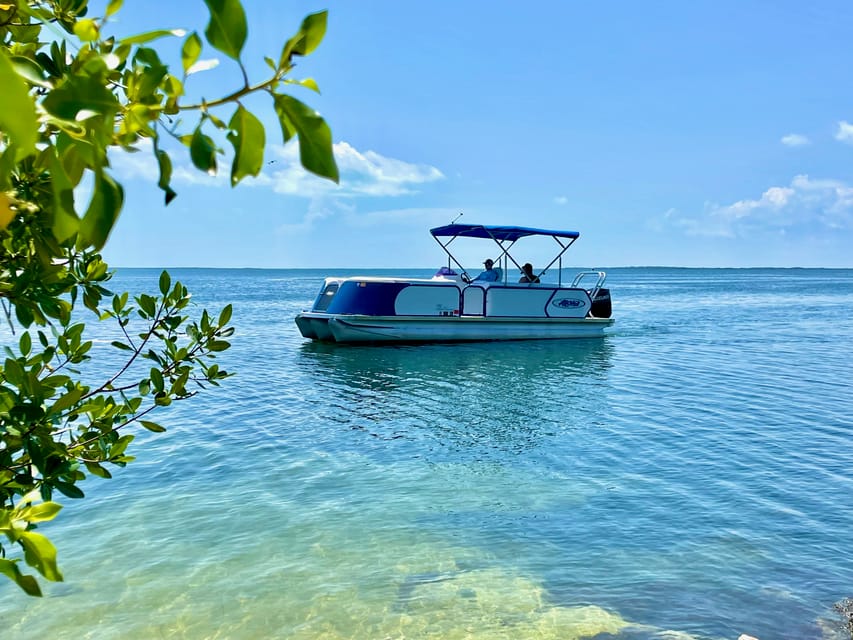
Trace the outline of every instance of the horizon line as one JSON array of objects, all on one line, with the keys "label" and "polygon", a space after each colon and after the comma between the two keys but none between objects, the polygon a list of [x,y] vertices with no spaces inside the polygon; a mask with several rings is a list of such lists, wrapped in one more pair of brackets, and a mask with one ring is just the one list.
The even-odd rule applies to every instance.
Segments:
[{"label": "horizon line", "polygon": [[[176,266],[110,266],[111,269],[163,269],[230,270],[254,270],[258,271],[281,270],[297,271],[340,270],[352,271],[359,270],[382,271],[417,270],[433,270],[435,266],[376,267],[354,266],[288,267],[228,266]],[[625,265],[623,266],[602,266],[590,267],[582,266],[562,267],[563,271],[623,269],[672,269],[693,270],[712,269],[751,270],[774,269],[778,270],[789,269],[816,270],[853,270],[853,266],[705,266],[649,265]],[[557,271],[560,269],[552,268],[547,271]]]}]

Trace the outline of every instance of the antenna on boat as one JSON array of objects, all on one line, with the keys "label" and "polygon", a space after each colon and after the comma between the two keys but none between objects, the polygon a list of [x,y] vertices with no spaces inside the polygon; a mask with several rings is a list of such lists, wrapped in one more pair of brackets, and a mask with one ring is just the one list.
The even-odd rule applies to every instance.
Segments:
[{"label": "antenna on boat", "polygon": [[465,214],[462,212],[460,212],[458,216],[452,220],[451,224],[453,224],[460,218]]}]

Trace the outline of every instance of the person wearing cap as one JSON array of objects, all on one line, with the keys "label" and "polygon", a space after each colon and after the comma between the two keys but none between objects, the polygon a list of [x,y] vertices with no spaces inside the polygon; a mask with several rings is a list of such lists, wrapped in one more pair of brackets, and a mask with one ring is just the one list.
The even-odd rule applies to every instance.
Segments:
[{"label": "person wearing cap", "polygon": [[478,275],[474,280],[478,281],[495,282],[499,281],[500,277],[500,271],[493,268],[494,263],[492,259],[486,259],[484,262],[485,270]]}]

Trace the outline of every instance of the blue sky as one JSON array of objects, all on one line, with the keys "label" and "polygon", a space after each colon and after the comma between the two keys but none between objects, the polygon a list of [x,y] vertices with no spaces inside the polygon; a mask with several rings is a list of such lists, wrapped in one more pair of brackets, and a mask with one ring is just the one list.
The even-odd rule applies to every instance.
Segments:
[{"label": "blue sky", "polygon": [[[321,112],[332,127],[342,179],[339,187],[306,174],[296,165],[296,146],[282,147],[280,131],[266,99],[246,103],[267,125],[267,162],[263,175],[231,190],[225,175],[211,179],[190,169],[186,152],[174,155],[176,200],[165,208],[148,153],[113,158],[114,169],[128,189],[125,209],[105,253],[113,266],[324,267],[431,267],[443,263],[442,252],[427,231],[464,213],[462,221],[577,230],[582,236],[566,257],[569,264],[586,267],[642,265],[703,266],[853,266],[853,43],[853,5],[847,2],[721,1],[634,3],[457,1],[247,0],[250,38],[245,55],[252,80],[265,79],[264,55],[275,57],[306,13],[329,8],[329,29],[322,47],[301,62],[295,77],[316,78],[323,95],[299,89],[293,93]],[[126,2],[113,28],[122,35],[163,27],[203,30],[208,17],[202,0]],[[229,59],[209,48],[201,58],[219,58],[219,67],[190,77],[188,92],[214,98],[240,85],[239,72]],[[541,263],[549,253],[535,246],[522,258]],[[475,261],[487,248],[474,245],[464,256]],[[232,108],[218,112],[227,121]]]}]

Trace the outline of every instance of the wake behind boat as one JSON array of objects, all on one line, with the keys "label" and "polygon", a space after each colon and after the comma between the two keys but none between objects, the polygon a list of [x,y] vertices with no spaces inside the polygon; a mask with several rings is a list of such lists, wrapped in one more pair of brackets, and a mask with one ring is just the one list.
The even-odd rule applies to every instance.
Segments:
[{"label": "wake behind boat", "polygon": [[[311,309],[298,314],[295,321],[303,336],[309,339],[336,342],[434,342],[549,339],[601,336],[612,323],[610,292],[604,286],[606,275],[603,271],[580,271],[568,285],[562,284],[562,256],[580,235],[574,231],[555,231],[522,227],[467,224],[451,224],[431,229],[431,234],[447,254],[449,262],[430,279],[370,277],[326,278]],[[499,252],[485,273],[473,278],[447,247],[458,238],[477,238],[495,241]],[[526,272],[509,252],[518,240],[529,236],[549,236],[560,247],[556,256],[540,273]],[[510,263],[526,274],[526,282],[509,282],[507,276]],[[557,283],[540,282],[542,276],[557,264]]]}]

